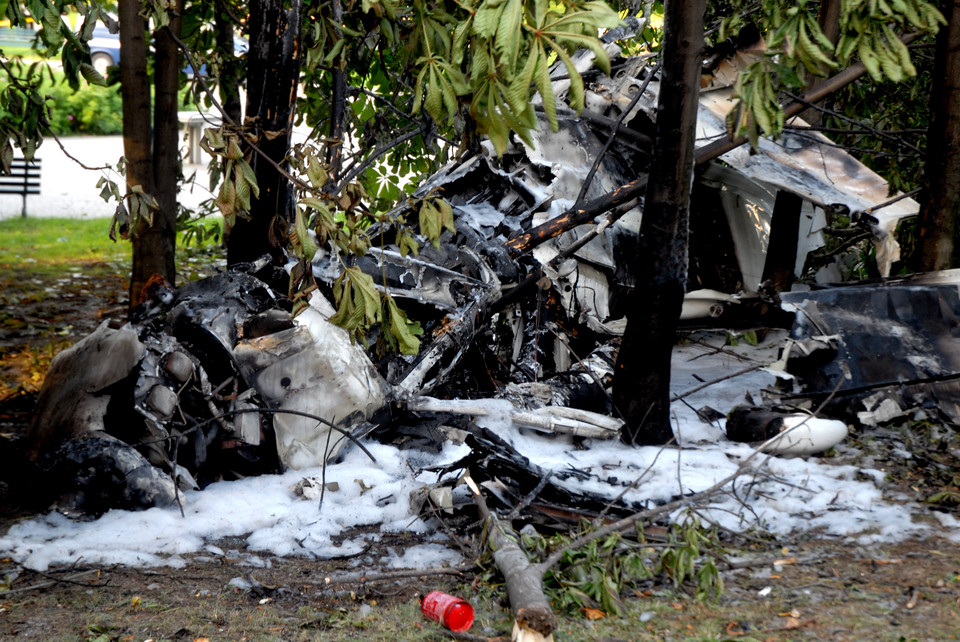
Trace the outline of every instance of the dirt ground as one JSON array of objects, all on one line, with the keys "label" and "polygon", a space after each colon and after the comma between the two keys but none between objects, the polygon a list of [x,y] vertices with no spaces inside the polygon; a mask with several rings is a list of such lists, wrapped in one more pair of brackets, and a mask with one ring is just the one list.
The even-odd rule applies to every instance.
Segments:
[{"label": "dirt ground", "polygon": [[[431,575],[358,580],[349,560],[336,562],[263,557],[263,567],[240,566],[239,557],[194,555],[185,569],[144,569],[86,566],[81,559],[73,566],[40,573],[24,569],[11,559],[0,560],[0,639],[7,640],[351,640],[423,640],[456,637],[421,617],[417,597],[436,587],[459,593],[476,607],[476,622],[465,639],[486,639],[510,633],[510,619],[503,588],[487,567],[466,570],[461,576]],[[563,617],[556,640],[947,640],[960,638],[960,551],[955,543],[939,537],[901,543],[865,546],[848,541],[825,541],[809,535],[776,542],[756,533],[751,539],[721,535],[722,550],[714,551],[726,587],[718,602],[701,604],[684,592],[652,581],[628,591],[624,617]],[[54,353],[85,335],[107,316],[123,317],[124,282],[117,266],[101,266],[59,278],[38,279],[28,271],[14,269],[0,277],[3,305],[0,320],[0,444],[0,531],[45,509],[44,501],[17,484],[12,441],[26,429],[45,367]],[[857,435],[838,459],[888,472],[887,489],[921,503],[933,498],[930,510],[955,511],[959,499],[955,433],[941,426],[916,425]],[[243,539],[216,543],[223,549],[245,549]]]}]

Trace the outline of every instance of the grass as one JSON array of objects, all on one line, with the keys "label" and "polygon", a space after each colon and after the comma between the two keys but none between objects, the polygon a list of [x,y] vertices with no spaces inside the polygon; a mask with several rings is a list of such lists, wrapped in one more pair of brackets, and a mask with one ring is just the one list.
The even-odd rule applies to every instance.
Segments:
[{"label": "grass", "polygon": [[[52,357],[90,332],[105,318],[124,318],[132,252],[130,241],[111,242],[108,235],[111,220],[104,218],[17,218],[0,221],[0,341],[0,400],[20,390],[34,393],[38,390]],[[222,265],[222,251],[217,243],[218,235],[210,234],[205,243],[186,245],[181,237],[177,254],[178,284],[210,275],[216,265]]]},{"label": "grass", "polygon": [[0,269],[8,270],[15,267],[28,268],[40,275],[61,272],[68,266],[92,266],[98,263],[131,262],[131,245],[126,242],[114,242],[109,239],[110,220],[105,218],[70,219],[60,218],[27,218],[20,217],[0,221]]}]

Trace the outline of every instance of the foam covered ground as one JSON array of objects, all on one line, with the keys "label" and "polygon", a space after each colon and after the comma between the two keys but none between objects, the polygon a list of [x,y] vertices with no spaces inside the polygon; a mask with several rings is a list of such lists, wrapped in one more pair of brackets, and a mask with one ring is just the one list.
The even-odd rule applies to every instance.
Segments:
[{"label": "foam covered ground", "polygon": [[[412,514],[410,492],[435,481],[437,476],[421,469],[459,459],[467,453],[467,446],[447,443],[439,455],[398,449],[377,443],[367,443],[376,463],[358,448],[350,447],[340,462],[319,468],[213,484],[204,490],[187,493],[183,517],[177,507],[136,512],[114,510],[93,521],[81,522],[53,513],[16,523],[0,541],[0,554],[36,570],[67,564],[122,564],[134,566],[183,565],[189,555],[229,555],[252,565],[268,563],[268,556],[352,557],[368,549],[386,552],[374,562],[386,567],[423,567],[457,563],[461,557],[429,523]],[[572,489],[612,498],[623,493],[627,501],[650,506],[706,489],[735,472],[745,460],[749,469],[701,509],[701,514],[731,531],[759,530],[781,535],[809,531],[825,537],[854,538],[862,542],[892,541],[936,532],[960,540],[960,524],[949,515],[935,514],[939,521],[913,519],[924,508],[900,498],[886,496],[878,485],[884,472],[831,463],[830,457],[787,458],[759,455],[748,445],[729,442],[723,438],[722,422],[704,423],[695,412],[706,405],[724,414],[740,402],[757,402],[776,380],[768,371],[757,369],[708,386],[673,403],[675,432],[682,447],[629,448],[617,443],[594,442],[589,449],[579,449],[567,440],[515,429],[507,419],[508,403],[489,400],[490,415],[477,422],[494,430],[537,465],[555,472],[553,480]],[[780,337],[772,336],[761,346],[724,347],[715,335],[709,342],[681,345],[674,353],[673,389],[679,394],[719,378],[774,361]],[[321,508],[316,499],[305,500],[292,490],[301,478],[324,476],[327,482],[337,482],[338,490],[326,491]],[[417,533],[414,545],[400,549],[372,547],[385,533]],[[213,543],[224,538],[242,538],[248,545],[241,550],[222,550]],[[563,476],[571,468],[588,475]]]}]

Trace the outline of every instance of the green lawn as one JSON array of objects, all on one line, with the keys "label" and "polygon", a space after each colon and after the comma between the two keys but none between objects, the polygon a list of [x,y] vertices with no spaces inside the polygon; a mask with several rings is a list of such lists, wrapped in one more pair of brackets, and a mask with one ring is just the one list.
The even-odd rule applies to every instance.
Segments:
[{"label": "green lawn", "polygon": [[108,236],[110,225],[110,218],[78,218],[74,219],[18,217],[0,221],[0,268],[29,267],[39,273],[62,269],[65,265],[88,264],[131,261],[131,247],[129,242],[121,241],[114,243]]},{"label": "green lawn", "polygon": [[[27,218],[17,217],[0,221],[0,268],[26,268],[40,275],[61,270],[64,266],[108,264],[129,269],[132,254],[130,241],[121,240],[114,242],[109,239],[110,218]],[[209,219],[204,226],[204,242],[198,246],[194,234],[187,243],[182,232],[178,238],[178,269],[189,279],[198,278],[193,274],[199,265],[216,262],[220,255],[218,222]]]}]

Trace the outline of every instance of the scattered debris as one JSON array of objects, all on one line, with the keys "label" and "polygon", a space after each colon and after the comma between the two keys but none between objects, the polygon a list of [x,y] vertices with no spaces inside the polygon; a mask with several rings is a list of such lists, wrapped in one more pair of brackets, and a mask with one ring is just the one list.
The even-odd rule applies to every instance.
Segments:
[{"label": "scattered debris", "polygon": [[[412,513],[458,515],[470,504],[485,524],[487,542],[504,577],[516,619],[514,639],[549,640],[557,622],[543,591],[543,573],[558,562],[556,551],[534,565],[518,545],[511,519],[554,527],[600,518],[610,522],[588,537],[607,535],[711,497],[756,459],[768,465],[771,454],[805,456],[825,451],[847,437],[847,421],[875,424],[936,407],[958,422],[956,358],[948,344],[960,317],[957,285],[904,280],[785,293],[794,278],[805,275],[830,280],[841,273],[809,259],[823,244],[830,219],[844,214],[872,235],[877,248],[877,274],[887,275],[899,251],[891,232],[897,220],[916,211],[916,203],[905,197],[887,205],[887,186],[873,173],[814,133],[787,133],[775,144],[764,140],[755,154],[737,149],[704,166],[694,191],[690,274],[682,321],[689,327],[792,327],[780,364],[800,388],[769,402],[755,389],[728,418],[704,405],[698,415],[725,428],[728,439],[752,443],[722,462],[733,470],[695,488],[680,478],[681,458],[709,457],[692,449],[674,451],[677,478],[655,496],[634,494],[637,485],[657,483],[611,452],[622,427],[608,396],[626,300],[635,284],[625,254],[638,233],[642,207],[636,198],[560,235],[538,231],[589,199],[599,198],[642,175],[649,161],[658,82],[641,59],[618,59],[612,76],[594,76],[583,115],[567,114],[558,132],[536,134],[533,148],[519,142],[496,160],[491,150],[459,161],[428,179],[411,201],[440,193],[453,211],[456,229],[411,257],[391,223],[379,223],[373,232],[383,243],[362,256],[345,257],[332,245],[320,249],[309,264],[318,286],[297,318],[270,266],[255,264],[174,290],[157,283],[129,326],[103,326],[53,362],[27,442],[32,460],[63,483],[59,510],[73,514],[181,503],[183,493],[225,479],[322,466],[346,454],[363,437],[441,452],[448,437],[463,445],[454,460],[424,470],[436,478],[411,489],[355,478],[356,486],[308,475],[287,489],[303,499],[322,500],[324,493],[374,495],[377,508],[398,505]],[[422,345],[415,355],[384,351],[375,326],[359,345],[331,321],[334,285],[345,269],[360,270],[398,301],[424,328]],[[531,431],[544,443],[605,452],[587,464],[547,468],[516,447]],[[705,143],[724,134],[730,91],[720,87],[702,98],[697,132]],[[463,601],[423,604],[424,613],[454,630],[465,630],[473,620],[450,615]],[[848,404],[841,421],[816,417],[824,403],[829,410]],[[603,153],[616,117],[630,110],[611,146]],[[501,416],[512,430],[501,435],[483,423]],[[789,252],[776,240],[786,228]]]},{"label": "scattered debris", "polygon": [[848,434],[848,427],[843,421],[825,419],[806,414],[778,412],[764,409],[739,406],[731,411],[727,417],[725,427],[726,436],[731,440],[758,444],[758,449],[764,452],[782,455],[805,456],[823,452],[841,442]]},{"label": "scattered debris", "polygon": [[955,345],[955,336],[960,325],[960,270],[950,270],[932,274],[789,293],[782,295],[784,303],[796,311],[796,321],[780,365],[797,380],[798,388],[791,400],[809,406],[829,400],[828,413],[870,426],[926,417],[940,417],[954,425],[960,423],[960,354]]}]

